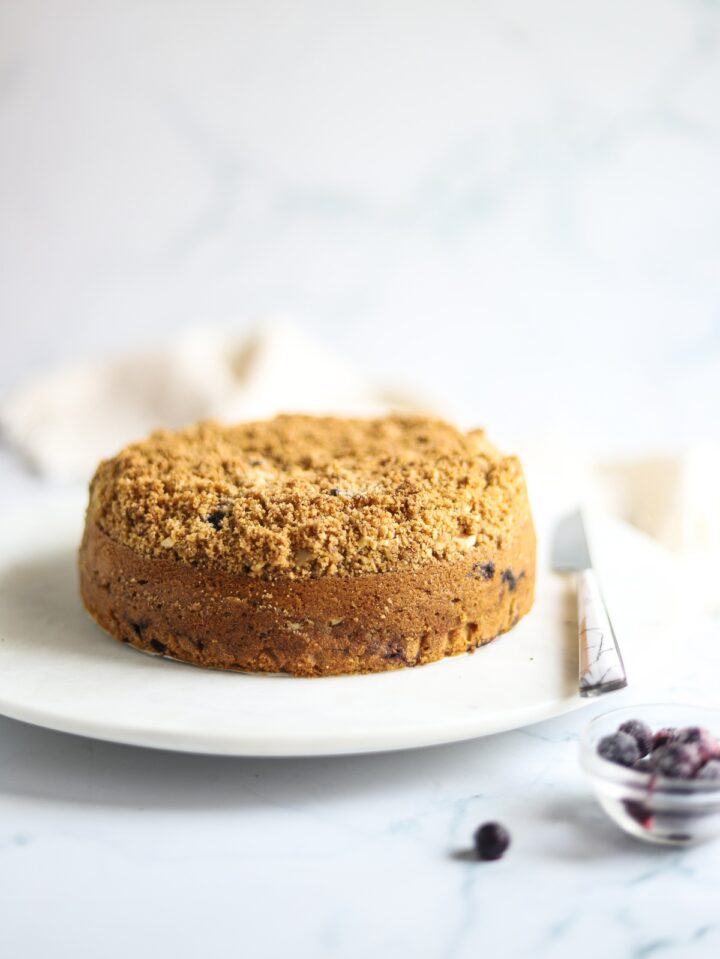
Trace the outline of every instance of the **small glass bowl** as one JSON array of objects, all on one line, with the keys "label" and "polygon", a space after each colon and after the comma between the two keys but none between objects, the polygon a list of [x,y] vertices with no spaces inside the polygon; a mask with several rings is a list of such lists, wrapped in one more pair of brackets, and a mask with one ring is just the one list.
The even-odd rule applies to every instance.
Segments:
[{"label": "small glass bowl", "polygon": [[654,732],[663,727],[703,726],[720,739],[720,710],[674,704],[655,704],[621,708],[604,713],[592,720],[584,729],[580,738],[580,764],[592,783],[600,804],[611,819],[627,833],[653,843],[681,846],[708,841],[720,834],[720,780],[691,780],[673,779],[633,770],[611,762],[597,754],[597,745],[601,738],[616,731],[620,724],[630,719],[643,720]]}]

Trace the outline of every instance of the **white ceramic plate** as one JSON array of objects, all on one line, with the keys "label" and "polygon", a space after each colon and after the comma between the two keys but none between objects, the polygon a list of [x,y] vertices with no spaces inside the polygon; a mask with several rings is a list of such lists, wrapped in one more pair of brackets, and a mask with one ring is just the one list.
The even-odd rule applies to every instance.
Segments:
[{"label": "white ceramic plate", "polygon": [[573,597],[563,579],[540,569],[535,609],[513,631],[474,653],[417,668],[376,675],[306,679],[209,671],[140,653],[107,637],[84,612],[77,593],[75,556],[82,525],[83,503],[78,497],[47,496],[35,508],[0,519],[0,713],[50,728],[101,739],[158,748],[225,755],[282,756],[354,753],[424,746],[476,737],[515,728],[577,708],[582,702],[576,692],[577,655]]}]

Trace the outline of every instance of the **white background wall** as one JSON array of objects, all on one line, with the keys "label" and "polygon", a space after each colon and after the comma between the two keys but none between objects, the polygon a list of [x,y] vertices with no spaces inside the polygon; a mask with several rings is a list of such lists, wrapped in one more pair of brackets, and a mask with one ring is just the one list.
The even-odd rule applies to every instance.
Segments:
[{"label": "white background wall", "polygon": [[720,432],[720,6],[696,0],[413,2],[341,3],[301,2],[10,2],[0,2],[0,390],[48,365],[161,340],[178,328],[205,322],[243,326],[268,313],[287,313],[376,373],[439,386],[498,433],[535,433],[553,426],[608,448],[669,446]]}]

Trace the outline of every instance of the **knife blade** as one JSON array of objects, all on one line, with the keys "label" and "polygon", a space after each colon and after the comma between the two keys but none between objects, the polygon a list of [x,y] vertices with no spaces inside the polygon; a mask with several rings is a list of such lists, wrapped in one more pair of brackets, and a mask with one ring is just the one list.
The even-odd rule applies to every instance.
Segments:
[{"label": "knife blade", "polygon": [[552,546],[552,565],[557,572],[574,572],[576,576],[579,657],[578,678],[580,695],[585,697],[598,696],[627,686],[627,676],[621,653],[593,566],[587,539],[582,511],[578,510],[561,518],[556,527]]}]

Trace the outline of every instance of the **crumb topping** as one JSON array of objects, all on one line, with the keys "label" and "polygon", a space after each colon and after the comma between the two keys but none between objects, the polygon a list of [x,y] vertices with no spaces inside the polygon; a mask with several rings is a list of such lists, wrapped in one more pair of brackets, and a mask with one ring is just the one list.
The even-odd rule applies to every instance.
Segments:
[{"label": "crumb topping", "polygon": [[500,455],[479,429],[463,434],[445,422],[417,417],[392,417],[364,420],[282,414],[272,420],[228,426],[206,421],[177,432],[160,430],[100,464],[92,482],[88,515],[108,536],[149,558],[162,558],[264,578],[305,578],[418,568],[438,560],[457,561],[482,548],[499,545],[512,523],[514,509],[525,502],[523,473],[518,459]]}]

